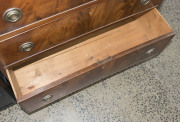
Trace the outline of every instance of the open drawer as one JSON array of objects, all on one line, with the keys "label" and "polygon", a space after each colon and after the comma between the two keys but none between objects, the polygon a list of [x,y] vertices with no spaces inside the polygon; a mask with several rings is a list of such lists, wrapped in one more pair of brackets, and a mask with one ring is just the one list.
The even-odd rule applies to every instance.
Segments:
[{"label": "open drawer", "polygon": [[139,63],[152,57],[160,53],[163,49],[169,42],[174,35],[174,32],[168,24],[156,9],[154,9],[138,17],[132,17],[133,21],[130,22],[124,25],[98,35],[54,54],[39,60],[31,63],[24,66],[14,67],[10,69],[6,69],[7,73],[15,94],[17,101],[24,110],[28,113],[30,113],[35,110],[65,96],[85,87],[107,76]]}]

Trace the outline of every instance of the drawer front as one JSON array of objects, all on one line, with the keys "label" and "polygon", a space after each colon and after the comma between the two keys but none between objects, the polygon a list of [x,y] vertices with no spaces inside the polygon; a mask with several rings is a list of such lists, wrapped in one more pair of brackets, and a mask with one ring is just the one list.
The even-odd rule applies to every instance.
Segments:
[{"label": "drawer front", "polygon": [[95,0],[1,0],[1,3],[4,3],[0,5],[0,16],[3,17],[4,13],[11,8],[17,8],[21,10],[22,12],[22,16],[20,20],[14,23],[7,21],[3,18],[0,19],[0,35],[4,33],[8,32],[20,27],[24,26],[33,22],[38,21],[42,19],[64,11],[72,9],[81,5],[89,3]]},{"label": "drawer front", "polygon": [[148,0],[150,1],[146,4],[142,4],[141,1],[142,0],[104,0],[104,3],[99,5],[95,10],[94,14],[92,18],[95,22],[91,24],[91,26],[96,27],[100,27],[105,25],[108,24],[115,22],[119,20],[121,20],[129,16],[133,16],[133,14],[135,14],[139,12],[146,11],[144,10],[150,9],[156,7],[161,4],[162,0]]},{"label": "drawer front", "polygon": [[[125,2],[126,1],[114,0],[110,1],[108,0],[103,2],[95,5],[94,5],[88,8],[82,10],[78,12],[68,15],[64,18],[60,18],[56,21],[45,24],[43,26],[35,28],[26,32],[24,32],[11,38],[5,40],[0,43],[0,51],[1,63],[6,66],[19,60],[33,55],[41,52],[42,51],[48,50],[60,45],[66,43],[75,39],[76,38],[88,33],[89,32],[114,22],[131,15],[144,10],[150,8],[154,7],[153,0],[149,3],[146,5],[141,4],[140,0],[129,0]],[[20,47],[24,46],[24,43],[26,48],[29,43],[33,43],[29,46],[33,46],[33,49],[27,52],[24,52],[20,51]]]},{"label": "drawer front", "polygon": [[66,96],[95,82],[110,75],[119,71],[121,71],[131,66],[139,63],[160,53],[169,42],[172,37],[172,35],[168,35],[170,36],[166,36],[158,38],[147,43],[131,49],[124,55],[119,54],[114,57],[103,60],[96,64],[93,69],[89,70],[85,69],[79,72],[79,75],[71,79],[67,79],[67,81],[59,85],[58,84],[54,87],[31,98],[26,100],[19,103],[23,110],[24,110],[28,113],[30,113],[35,110],[55,101],[56,100],[62,98]]},{"label": "drawer front", "polygon": [[[110,12],[113,9],[114,12],[117,17],[122,15],[123,14],[131,14],[137,11],[143,10],[146,8],[152,7],[160,4],[162,0],[150,0],[150,2],[148,4],[141,6],[140,5],[141,0],[24,0],[26,1],[20,0],[2,0],[0,6],[0,16],[2,17],[0,20],[0,35],[5,33],[11,31],[29,24],[40,20],[45,18],[59,13],[68,10],[75,8],[84,4],[90,3],[98,1],[103,1],[107,3],[109,4],[107,5],[113,4],[116,6],[110,7],[107,10],[106,8],[106,12]],[[22,16],[18,22],[12,23],[6,20],[5,20],[3,16],[6,15],[7,11],[10,10],[12,11],[10,8],[17,8],[22,11]],[[17,11],[18,10],[13,10],[13,11]],[[124,11],[128,11],[128,13],[126,12]],[[13,14],[9,14],[7,15],[11,15]],[[118,13],[121,12],[120,14]]]}]

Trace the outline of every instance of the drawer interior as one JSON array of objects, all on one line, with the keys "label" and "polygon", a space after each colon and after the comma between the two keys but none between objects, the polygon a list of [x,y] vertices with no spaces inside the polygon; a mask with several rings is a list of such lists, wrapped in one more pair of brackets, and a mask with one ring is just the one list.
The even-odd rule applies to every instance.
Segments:
[{"label": "drawer interior", "polygon": [[133,21],[109,31],[94,37],[86,40],[80,43],[65,49],[59,52],[27,65],[19,68],[6,69],[8,76],[14,91],[16,97],[18,102],[33,96],[46,90],[54,86],[55,83],[61,84],[62,82],[66,82],[66,78],[72,78],[82,73],[81,71],[82,69],[91,70],[93,65],[100,66],[99,62],[109,57],[113,57],[116,55],[145,43],[151,40],[169,33],[174,32],[164,19],[156,9],[154,9],[138,17],[134,17]]}]

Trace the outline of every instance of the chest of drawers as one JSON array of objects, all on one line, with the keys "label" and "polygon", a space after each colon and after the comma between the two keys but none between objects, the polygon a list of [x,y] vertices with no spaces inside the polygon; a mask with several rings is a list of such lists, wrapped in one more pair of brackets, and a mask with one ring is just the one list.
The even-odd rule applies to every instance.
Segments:
[{"label": "chest of drawers", "polygon": [[0,21],[0,63],[2,71],[9,79],[13,88],[17,101],[24,110],[29,113],[68,95],[112,74],[142,62],[159,54],[166,46],[174,35],[174,32],[156,9],[161,4],[162,0],[74,0],[73,2],[69,0],[53,0],[49,1],[39,0],[25,0],[25,3],[20,0],[10,0],[6,1],[3,1],[3,5],[0,11],[2,18]]}]

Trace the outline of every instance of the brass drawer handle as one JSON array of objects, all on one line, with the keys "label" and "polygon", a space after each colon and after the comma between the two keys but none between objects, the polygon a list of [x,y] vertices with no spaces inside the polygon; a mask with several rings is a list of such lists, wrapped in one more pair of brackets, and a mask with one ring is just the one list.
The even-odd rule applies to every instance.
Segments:
[{"label": "brass drawer handle", "polygon": [[7,10],[6,10],[4,14],[4,17],[5,21],[9,22],[14,23],[20,20],[22,16],[22,11],[20,9],[16,8],[11,8]]},{"label": "brass drawer handle", "polygon": [[19,47],[19,50],[23,52],[28,52],[34,47],[34,43],[32,42],[27,42],[23,44]]},{"label": "brass drawer handle", "polygon": [[53,96],[54,95],[48,95],[44,97],[43,96],[42,101],[46,101],[50,100]]},{"label": "brass drawer handle", "polygon": [[153,49],[149,49],[146,53],[147,55],[151,55],[155,50],[155,48],[151,48]]},{"label": "brass drawer handle", "polygon": [[141,4],[146,5],[151,1],[149,0],[141,0]]}]

